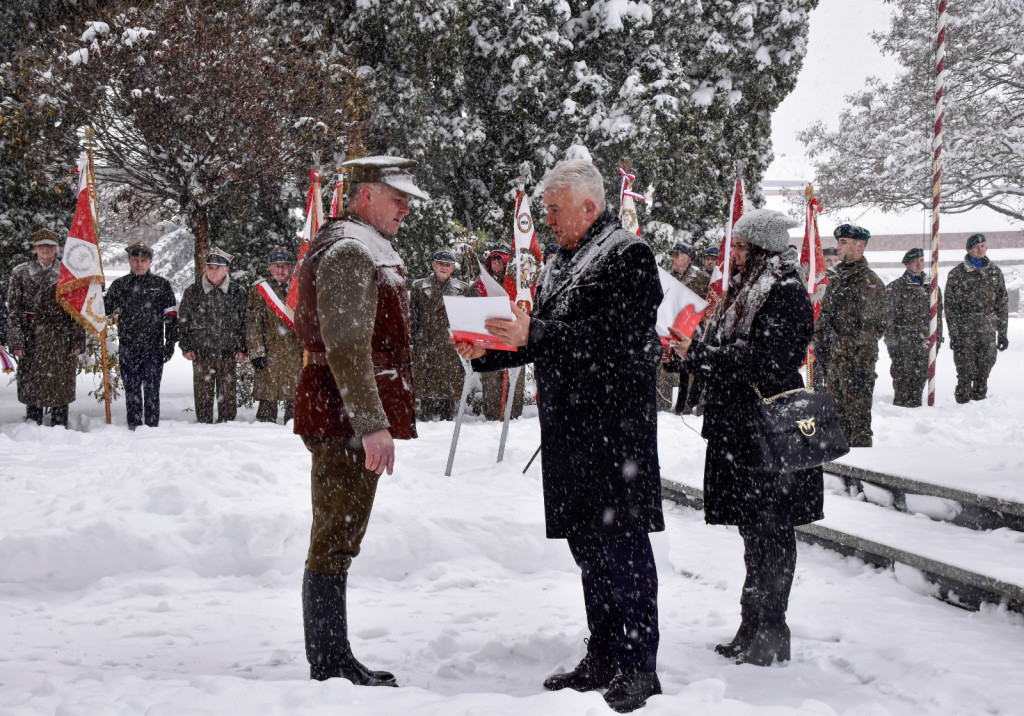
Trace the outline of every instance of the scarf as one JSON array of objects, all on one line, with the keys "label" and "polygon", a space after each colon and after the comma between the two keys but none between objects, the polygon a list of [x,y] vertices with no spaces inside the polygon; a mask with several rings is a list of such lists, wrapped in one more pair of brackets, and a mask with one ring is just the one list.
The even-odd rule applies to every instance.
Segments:
[{"label": "scarf", "polygon": [[744,285],[738,284],[742,274],[736,276],[734,285],[729,289],[737,291],[735,299],[722,311],[725,301],[721,302],[714,318],[716,324],[715,333],[719,345],[723,345],[734,337],[739,341],[745,342],[748,337],[755,317],[774,285],[782,276],[795,270],[799,264],[799,258],[795,248],[789,246],[784,252],[770,256],[760,277]]}]

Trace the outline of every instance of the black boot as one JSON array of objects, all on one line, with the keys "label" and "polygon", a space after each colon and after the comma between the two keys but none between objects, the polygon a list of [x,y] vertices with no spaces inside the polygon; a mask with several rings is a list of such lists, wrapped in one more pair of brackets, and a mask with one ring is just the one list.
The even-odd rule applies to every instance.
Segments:
[{"label": "black boot", "polygon": [[39,425],[42,424],[44,416],[44,410],[42,407],[30,406],[26,406],[26,420],[35,422]]},{"label": "black boot", "polygon": [[66,404],[59,406],[55,406],[50,409],[51,415],[51,424],[53,427],[62,426],[66,429],[68,428],[69,412],[69,406]]},{"label": "black boot", "polygon": [[582,692],[609,687],[618,670],[612,660],[599,654],[597,650],[588,647],[588,652],[575,668],[571,671],[549,676],[543,683],[544,688],[554,691],[566,689],[571,689]]},{"label": "black boot", "polygon": [[719,654],[728,658],[734,658],[747,649],[754,638],[758,625],[758,610],[751,604],[741,604],[741,623],[735,636],[730,642],[716,645],[714,650]]},{"label": "black boot", "polygon": [[760,666],[770,666],[775,660],[782,662],[790,660],[790,628],[784,622],[764,623],[760,624],[748,648],[737,656],[736,664],[748,663]]},{"label": "black boot", "polygon": [[352,653],[347,633],[346,594],[347,588],[347,574],[337,575],[326,575],[305,570],[303,579],[302,596],[306,652],[310,667],[310,678],[319,681],[338,677],[345,678],[357,685],[372,686],[397,686],[394,675],[389,672],[370,670],[359,662]]},{"label": "black boot", "polygon": [[631,712],[645,705],[648,698],[662,693],[661,683],[655,671],[623,671],[616,675],[604,696],[606,702],[610,708],[619,713],[626,713]]}]

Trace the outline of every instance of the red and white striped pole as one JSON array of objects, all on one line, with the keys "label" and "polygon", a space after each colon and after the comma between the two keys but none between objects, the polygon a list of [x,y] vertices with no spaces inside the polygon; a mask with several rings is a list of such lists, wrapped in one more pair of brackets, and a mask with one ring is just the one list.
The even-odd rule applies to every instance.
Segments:
[{"label": "red and white striped pole", "polygon": [[938,283],[940,234],[939,230],[941,179],[941,159],[944,104],[945,44],[946,40],[947,0],[939,0],[938,13],[936,50],[935,119],[933,141],[933,178],[932,267],[930,309],[930,321],[928,383],[928,394],[927,403],[930,407],[935,405],[938,320]]}]

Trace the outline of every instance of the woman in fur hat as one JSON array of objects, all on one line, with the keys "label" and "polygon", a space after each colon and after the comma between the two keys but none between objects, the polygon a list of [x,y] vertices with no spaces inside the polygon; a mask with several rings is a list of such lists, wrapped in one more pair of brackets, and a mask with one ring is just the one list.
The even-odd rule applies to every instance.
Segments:
[{"label": "woman in fur hat", "polygon": [[744,215],[734,226],[732,252],[733,278],[727,294],[717,303],[701,343],[679,336],[672,344],[687,370],[705,375],[707,396],[702,433],[707,442],[704,482],[705,520],[710,524],[737,525],[743,541],[746,576],[740,600],[742,624],[732,641],[716,646],[717,652],[738,662],[765,666],[790,659],[790,631],[785,620],[796,561],[795,526],[823,519],[823,480],[821,468],[773,474],[760,469],[760,456],[752,438],[757,412],[758,390],[765,397],[804,386],[799,370],[814,332],[813,310],[805,286],[798,276],[798,255],[789,244],[788,230],[799,223],[775,210],[754,210]]}]

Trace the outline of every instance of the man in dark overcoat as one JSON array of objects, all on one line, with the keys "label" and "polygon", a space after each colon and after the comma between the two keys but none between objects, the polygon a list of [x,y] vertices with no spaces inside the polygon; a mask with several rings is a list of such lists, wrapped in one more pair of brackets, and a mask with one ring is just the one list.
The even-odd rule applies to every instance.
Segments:
[{"label": "man in dark overcoat", "polygon": [[489,332],[519,349],[515,352],[490,351],[462,342],[457,346],[463,357],[474,358],[474,370],[491,371],[534,362],[537,382],[547,537],[565,539],[581,571],[589,637],[586,656],[574,670],[547,678],[545,688],[587,690],[607,688],[605,699],[611,707],[624,712],[637,708],[662,690],[655,670],[658,644],[657,574],[648,533],[664,529],[657,447],[656,370],[662,350],[655,328],[657,309],[663,296],[654,255],[649,247],[605,209],[602,177],[589,161],[569,161],[558,165],[545,180],[546,224],[553,229],[561,249],[542,275],[532,316],[521,312],[514,321],[487,321]]},{"label": "man in dark overcoat", "polygon": [[439,250],[433,254],[431,263],[432,275],[415,281],[410,292],[410,310],[412,341],[414,352],[414,382],[418,403],[418,418],[426,421],[437,417],[442,420],[453,420],[465,377],[463,365],[453,347],[444,302],[444,296],[480,296],[476,287],[453,276],[456,265],[456,255],[450,250]]},{"label": "man in dark overcoat", "polygon": [[60,268],[57,257],[59,235],[47,229],[39,229],[29,237],[36,259],[13,268],[8,295],[9,315],[6,343],[17,360],[17,397],[26,407],[26,419],[42,425],[45,408],[51,412],[53,426],[68,426],[69,404],[74,401],[78,362],[77,357],[86,347],[86,332],[56,300],[56,289]]},{"label": "man in dark overcoat", "polygon": [[217,404],[217,422],[233,421],[237,413],[236,380],[236,364],[246,359],[246,318],[247,296],[245,289],[231,280],[229,274],[232,256],[214,247],[206,256],[204,274],[200,280],[185,289],[179,308],[179,335],[180,347],[185,358],[193,362],[193,382],[196,417],[199,423],[214,423],[214,397]]},{"label": "man in dark overcoat", "polygon": [[167,279],[154,274],[150,271],[153,255],[152,249],[140,241],[127,247],[130,271],[110,284],[105,296],[106,315],[117,315],[118,358],[125,394],[127,425],[132,431],[139,426],[158,427],[160,415],[160,389],[164,364],[172,359],[177,339],[177,306],[173,288]]}]

